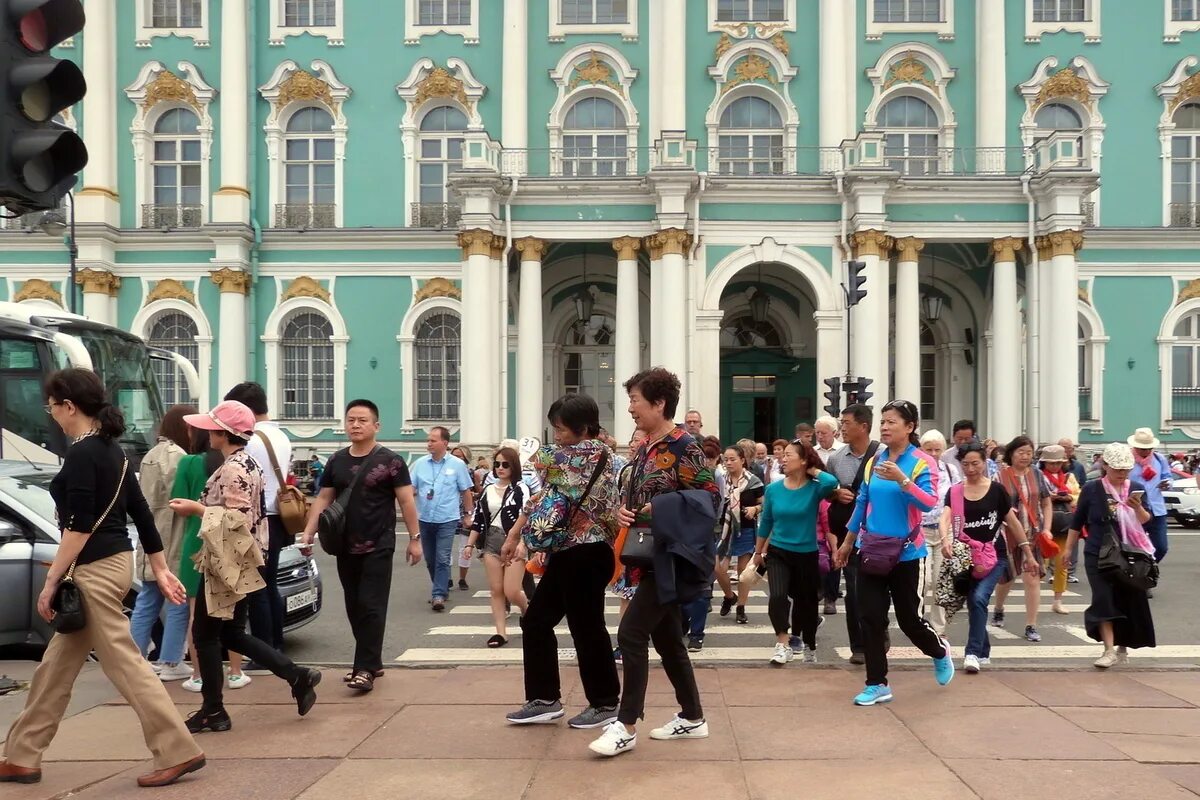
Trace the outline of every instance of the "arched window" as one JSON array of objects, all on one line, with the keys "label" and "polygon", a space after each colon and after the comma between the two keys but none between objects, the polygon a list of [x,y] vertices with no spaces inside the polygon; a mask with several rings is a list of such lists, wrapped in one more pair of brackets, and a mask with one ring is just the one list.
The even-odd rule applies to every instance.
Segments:
[{"label": "arched window", "polygon": [[628,158],[627,124],[625,114],[614,102],[602,97],[584,97],[572,105],[565,117],[563,131],[562,175],[581,177],[618,176],[627,174]]},{"label": "arched window", "polygon": [[1039,129],[1048,130],[1083,130],[1083,123],[1079,115],[1069,106],[1059,103],[1049,103],[1042,106],[1035,115],[1035,124]]},{"label": "arched window", "polygon": [[332,341],[333,329],[329,320],[323,315],[314,311],[302,310],[289,317],[283,325],[281,336],[283,415],[287,420],[326,420],[335,418],[334,387],[334,349]]},{"label": "arched window", "polygon": [[1172,391],[1171,420],[1200,421],[1200,309],[1187,314],[1177,322],[1174,331],[1175,340],[1172,349],[1172,361],[1171,365]]},{"label": "arched window", "polygon": [[457,214],[449,220],[443,206],[448,200],[447,180],[450,173],[461,167],[464,133],[468,126],[468,119],[462,111],[452,106],[442,106],[429,110],[421,120],[419,128],[419,216],[417,223],[424,227],[439,227],[457,223]]},{"label": "arched window", "polygon": [[611,431],[614,422],[615,410],[613,387],[616,381],[614,370],[615,321],[612,317],[594,312],[586,322],[578,321],[566,331],[563,341],[562,377],[564,393],[586,394],[596,400],[600,411],[600,425]]},{"label": "arched window", "polygon": [[[195,367],[199,368],[199,346],[197,342],[198,328],[194,319],[180,311],[167,311],[157,316],[151,324],[148,333],[147,342],[149,346],[170,350],[188,359]],[[160,388],[161,397],[165,407],[192,401],[186,383],[173,362],[153,358],[152,362]]]},{"label": "arched window", "polygon": [[723,111],[720,121],[718,171],[723,175],[747,175],[782,174],[784,170],[784,143],[783,120],[777,108],[767,100],[756,96],[746,96],[736,100]]},{"label": "arched window", "polygon": [[414,344],[416,360],[416,419],[441,421],[458,419],[460,398],[461,338],[461,323],[458,315],[444,310],[436,310],[424,317],[417,326]]},{"label": "arched window", "polygon": [[940,124],[937,115],[930,105],[917,97],[902,95],[892,99],[883,105],[878,114],[878,125],[885,133],[885,152],[890,168],[897,170],[903,175],[923,176],[937,174]]},{"label": "arched window", "polygon": [[723,323],[720,335],[720,344],[722,348],[782,348],[783,338],[776,327],[769,322],[755,322],[750,315],[739,315]]},{"label": "arched window", "polygon": [[335,170],[335,141],[332,131],[334,119],[327,110],[315,107],[306,107],[296,112],[288,119],[285,137],[284,177],[286,218],[281,227],[320,228],[334,227],[336,187]]},{"label": "arched window", "polygon": [[920,418],[927,421],[935,419],[937,415],[937,358],[936,343],[933,331],[928,324],[922,322],[920,328]]},{"label": "arched window", "polygon": [[1173,118],[1175,130],[1171,138],[1171,184],[1170,221],[1172,226],[1200,226],[1200,103],[1187,103],[1175,111]]},{"label": "arched window", "polygon": [[199,117],[189,109],[175,108],[163,114],[154,126],[152,174],[153,178],[151,220],[147,220],[147,227],[198,227],[202,221],[202,208],[201,141],[199,131]]}]

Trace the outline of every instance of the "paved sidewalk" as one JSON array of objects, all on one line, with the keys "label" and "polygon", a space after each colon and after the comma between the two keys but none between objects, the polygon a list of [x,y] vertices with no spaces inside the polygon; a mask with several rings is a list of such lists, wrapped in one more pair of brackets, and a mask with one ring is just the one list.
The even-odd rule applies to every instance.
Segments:
[{"label": "paved sidewalk", "polygon": [[[563,724],[515,729],[505,725],[502,714],[523,700],[520,668],[390,669],[369,696],[355,697],[341,685],[342,671],[326,670],[317,705],[307,718],[297,717],[285,684],[271,677],[255,677],[252,686],[225,694],[235,724],[231,733],[198,736],[209,757],[208,768],[165,790],[138,790],[134,778],[149,767],[135,715],[114,695],[65,720],[47,756],[41,785],[0,787],[4,800],[65,797],[93,800],[214,797],[235,800],[368,800],[381,799],[586,800],[627,796],[831,800],[1049,797],[1061,800],[1200,797],[1200,671],[994,671],[976,676],[960,674],[949,688],[937,687],[928,669],[894,671],[891,681],[897,698],[888,707],[852,708],[850,698],[861,686],[861,673],[837,666],[806,668],[796,665],[782,670],[747,667],[697,669],[711,735],[707,740],[663,744],[643,737],[635,751],[612,760],[594,758],[585,747],[599,731],[572,731]],[[661,669],[652,669],[645,733],[674,713],[673,695]],[[568,668],[563,675],[568,712],[585,705],[576,672]],[[199,706],[199,696],[184,693],[175,682],[170,689],[183,714]],[[5,725],[24,701],[21,693],[0,700]],[[90,664],[81,680],[90,693],[101,676]],[[17,677],[19,666],[0,664]]]}]

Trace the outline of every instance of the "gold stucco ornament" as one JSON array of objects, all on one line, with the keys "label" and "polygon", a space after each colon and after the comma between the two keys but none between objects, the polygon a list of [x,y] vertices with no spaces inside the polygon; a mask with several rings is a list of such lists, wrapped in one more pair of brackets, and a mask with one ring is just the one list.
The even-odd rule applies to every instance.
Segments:
[{"label": "gold stucco ornament", "polygon": [[318,281],[308,276],[300,276],[291,281],[280,299],[284,301],[295,298],[304,297],[318,299],[326,303],[330,302],[331,294]]},{"label": "gold stucco ornament", "polygon": [[319,101],[332,109],[335,104],[328,83],[320,78],[302,69],[297,69],[280,85],[279,94],[275,104],[277,109],[285,108],[288,104],[294,101]]},{"label": "gold stucco ornament", "polygon": [[191,85],[170,71],[164,68],[146,88],[145,98],[143,102],[143,108],[148,111],[160,102],[177,102],[187,104],[199,112],[200,104]]},{"label": "gold stucco ornament", "polygon": [[582,83],[588,83],[593,85],[602,84],[612,89],[620,95],[624,97],[624,90],[620,83],[613,76],[612,68],[601,57],[596,51],[591,51],[588,60],[576,66],[575,72],[568,87],[569,90],[574,90]]},{"label": "gold stucco ornament", "polygon": [[25,281],[13,296],[13,302],[21,302],[27,300],[46,300],[59,306],[63,305],[62,296],[58,289],[48,281],[36,278],[32,278]]},{"label": "gold stucco ornament", "polygon": [[930,89],[936,94],[940,93],[939,88],[931,77],[927,65],[915,55],[912,51],[908,51],[902,58],[891,65],[884,82],[883,87],[885,91],[898,84],[905,83],[909,84],[916,83],[922,84]]},{"label": "gold stucco ornament", "polygon": [[445,67],[436,67],[418,84],[415,105],[418,107],[431,98],[450,98],[456,100],[465,107],[469,107],[470,103],[465,91],[463,82],[453,76]]},{"label": "gold stucco ornament", "polygon": [[196,304],[193,292],[179,281],[171,278],[167,278],[158,281],[152,290],[147,294],[145,302],[147,304],[159,300],[169,299],[182,301],[192,305]]},{"label": "gold stucco ornament", "polygon": [[1087,83],[1073,68],[1067,67],[1059,71],[1044,82],[1034,104],[1035,108],[1039,107],[1050,100],[1063,98],[1076,100],[1089,110],[1092,106],[1092,99],[1091,92]]},{"label": "gold stucco ornament", "polygon": [[461,299],[461,290],[451,281],[443,277],[435,277],[423,282],[414,296],[414,302],[420,302],[432,298],[444,297],[455,299]]}]

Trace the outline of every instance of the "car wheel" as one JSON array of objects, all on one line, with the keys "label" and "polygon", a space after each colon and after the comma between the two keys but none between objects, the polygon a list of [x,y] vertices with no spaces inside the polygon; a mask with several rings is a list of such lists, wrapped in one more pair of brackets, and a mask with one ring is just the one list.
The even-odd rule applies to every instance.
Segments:
[{"label": "car wheel", "polygon": [[1182,520],[1178,520],[1181,526],[1187,529],[1200,529],[1200,520],[1184,520],[1180,519]]}]

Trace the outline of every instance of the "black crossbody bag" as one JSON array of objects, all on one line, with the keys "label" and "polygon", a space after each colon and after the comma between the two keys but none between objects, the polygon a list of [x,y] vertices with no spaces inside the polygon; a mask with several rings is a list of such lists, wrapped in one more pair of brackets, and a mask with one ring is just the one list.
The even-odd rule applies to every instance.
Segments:
[{"label": "black crossbody bag", "polygon": [[338,557],[346,552],[346,514],[352,495],[362,476],[366,473],[371,459],[380,448],[377,444],[367,456],[347,487],[334,501],[322,511],[318,518],[318,534],[321,545],[327,554]]}]

